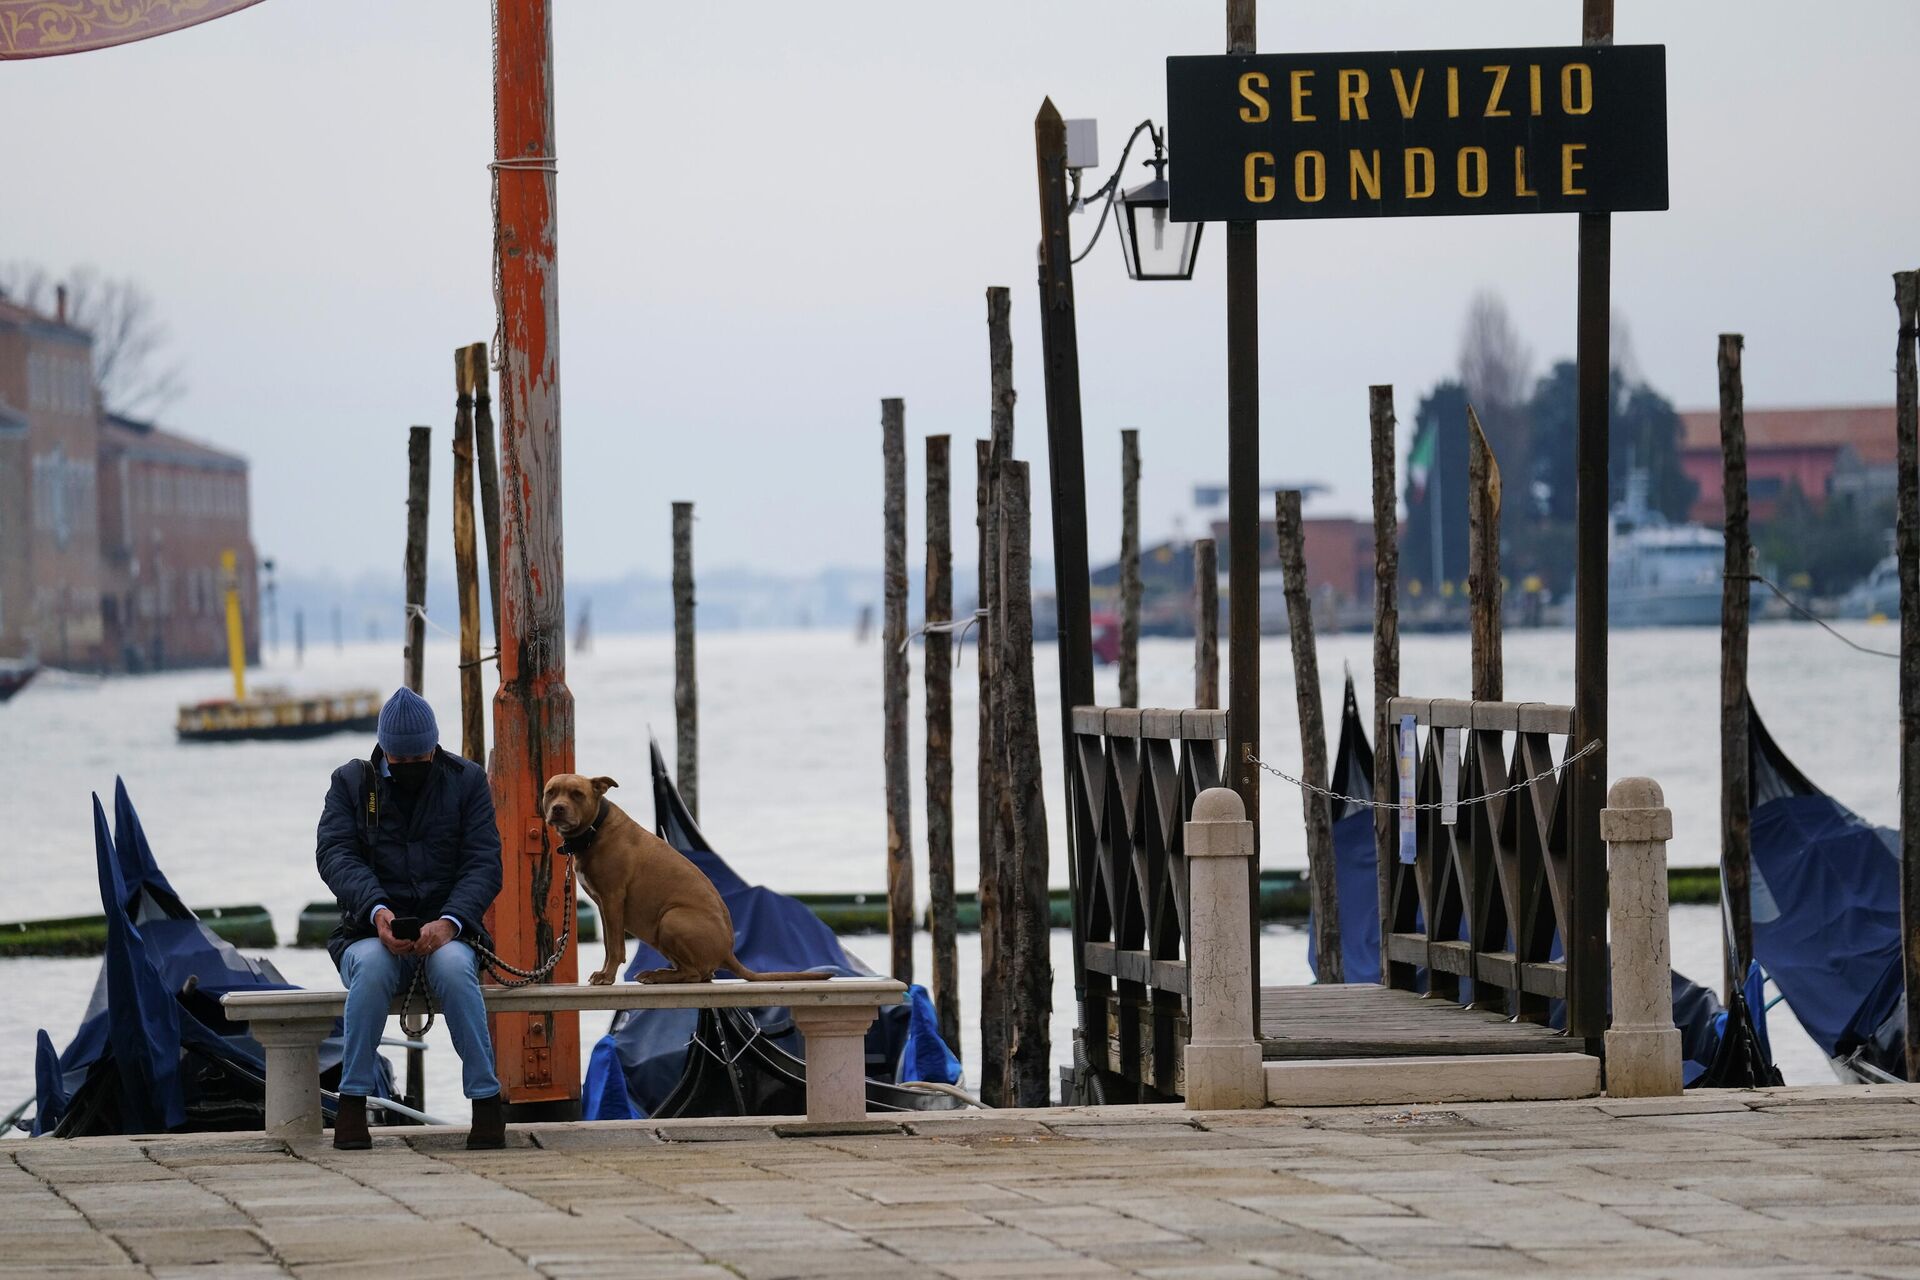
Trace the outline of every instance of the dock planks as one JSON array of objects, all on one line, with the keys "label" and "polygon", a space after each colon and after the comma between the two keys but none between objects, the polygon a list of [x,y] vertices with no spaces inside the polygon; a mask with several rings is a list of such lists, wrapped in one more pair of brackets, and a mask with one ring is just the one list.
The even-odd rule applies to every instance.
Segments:
[{"label": "dock planks", "polygon": [[1307,986],[1261,988],[1259,1028],[1265,1060],[1539,1053],[1564,1053],[1578,1048],[1562,1034],[1538,1024],[1509,1021],[1504,1014],[1463,1008],[1446,999],[1432,999],[1374,984],[1318,984]]}]

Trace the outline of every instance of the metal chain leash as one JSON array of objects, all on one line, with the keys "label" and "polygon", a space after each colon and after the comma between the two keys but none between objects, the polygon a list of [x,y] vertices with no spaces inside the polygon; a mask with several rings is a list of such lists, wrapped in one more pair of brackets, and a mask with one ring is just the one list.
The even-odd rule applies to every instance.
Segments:
[{"label": "metal chain leash", "polygon": [[[1596,739],[1548,769],[1528,778],[1500,789],[1457,800],[1450,806],[1444,802],[1417,802],[1411,806],[1414,810],[1433,811],[1449,807],[1463,808],[1522,791],[1539,782],[1555,776],[1579,760],[1601,749],[1604,743]],[[1330,800],[1367,808],[1398,812],[1404,807],[1400,802],[1376,800],[1344,795],[1293,776],[1259,759],[1249,747],[1245,754],[1246,761],[1292,785]]]},{"label": "metal chain leash", "polygon": [[[467,943],[479,957],[481,964],[501,987],[514,988],[540,983],[550,977],[567,950],[574,923],[570,914],[554,947],[545,961],[530,970],[516,967],[476,940]],[[426,1021],[417,1032],[409,1031],[415,1038],[423,1037],[435,1024],[437,1013],[433,1006],[423,963],[416,963],[411,981],[403,998],[399,1016],[404,1030],[415,996],[419,996],[426,1015]],[[575,858],[567,856],[563,901],[572,899],[575,877]]]}]

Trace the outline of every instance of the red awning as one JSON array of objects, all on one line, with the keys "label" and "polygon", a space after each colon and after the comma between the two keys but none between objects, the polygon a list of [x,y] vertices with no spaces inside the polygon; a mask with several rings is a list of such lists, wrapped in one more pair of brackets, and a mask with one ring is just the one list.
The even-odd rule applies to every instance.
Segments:
[{"label": "red awning", "polygon": [[138,41],[228,15],[253,4],[259,0],[0,0],[0,60],[20,59],[88,51]]}]

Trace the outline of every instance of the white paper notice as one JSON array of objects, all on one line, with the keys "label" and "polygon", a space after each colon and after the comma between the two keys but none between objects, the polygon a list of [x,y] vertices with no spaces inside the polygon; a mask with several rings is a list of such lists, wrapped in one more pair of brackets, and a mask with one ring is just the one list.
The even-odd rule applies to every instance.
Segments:
[{"label": "white paper notice", "polygon": [[1458,728],[1442,729],[1441,788],[1441,821],[1443,825],[1452,826],[1457,824],[1457,811],[1461,734]]},{"label": "white paper notice", "polygon": [[1415,765],[1417,745],[1416,720],[1411,714],[1401,717],[1399,758],[1400,840],[1399,859],[1404,864],[1413,865],[1417,859],[1415,793]]}]

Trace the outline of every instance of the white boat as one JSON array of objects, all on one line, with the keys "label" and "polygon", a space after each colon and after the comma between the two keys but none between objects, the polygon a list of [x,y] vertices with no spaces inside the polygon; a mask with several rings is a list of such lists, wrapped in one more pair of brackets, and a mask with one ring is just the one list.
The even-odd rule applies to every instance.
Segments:
[{"label": "white boat", "polygon": [[1885,619],[1898,617],[1900,594],[1898,557],[1890,555],[1879,562],[1868,575],[1842,596],[1837,607],[1838,617],[1850,619]]},{"label": "white boat", "polygon": [[[1628,497],[1612,512],[1609,547],[1608,621],[1611,627],[1718,625],[1721,619],[1725,542],[1722,530],[1695,524],[1675,524],[1646,506],[1644,478],[1638,475],[1630,479]],[[1749,587],[1749,610],[1757,608],[1765,597],[1765,588],[1755,581]]]}]

